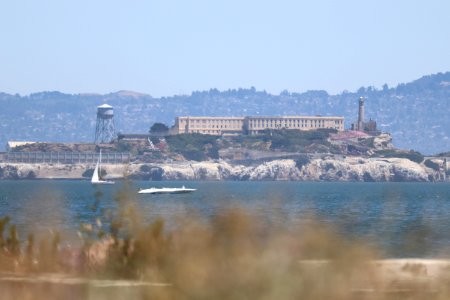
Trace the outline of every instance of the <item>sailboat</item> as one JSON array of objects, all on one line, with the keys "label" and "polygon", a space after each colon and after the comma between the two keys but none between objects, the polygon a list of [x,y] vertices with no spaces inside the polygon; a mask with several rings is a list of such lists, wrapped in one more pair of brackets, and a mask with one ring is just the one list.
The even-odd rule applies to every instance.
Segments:
[{"label": "sailboat", "polygon": [[92,176],[91,181],[92,184],[112,184],[116,183],[114,181],[104,180],[101,177],[101,149],[100,152],[98,160]]}]

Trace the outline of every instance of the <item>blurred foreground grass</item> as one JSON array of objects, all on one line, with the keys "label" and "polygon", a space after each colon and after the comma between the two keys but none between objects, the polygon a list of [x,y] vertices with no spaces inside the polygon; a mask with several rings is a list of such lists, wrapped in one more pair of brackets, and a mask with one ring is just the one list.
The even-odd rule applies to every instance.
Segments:
[{"label": "blurred foreground grass", "polygon": [[[56,230],[36,238],[31,233],[26,240],[20,240],[16,229],[9,217],[0,218],[0,299],[221,299],[440,299],[450,299],[450,264],[440,260],[430,268],[430,261],[382,261],[374,250],[360,242],[347,240],[319,223],[286,227],[282,225],[267,226],[249,213],[236,208],[223,211],[207,220],[192,214],[179,219],[175,226],[167,227],[161,218],[147,224],[141,220],[133,198],[134,193],[125,187],[116,197],[118,210],[107,215],[109,227],[105,230],[100,217],[91,223],[80,225],[81,246],[71,247],[61,244],[64,239]],[[96,192],[95,197],[97,203],[103,194]]]}]

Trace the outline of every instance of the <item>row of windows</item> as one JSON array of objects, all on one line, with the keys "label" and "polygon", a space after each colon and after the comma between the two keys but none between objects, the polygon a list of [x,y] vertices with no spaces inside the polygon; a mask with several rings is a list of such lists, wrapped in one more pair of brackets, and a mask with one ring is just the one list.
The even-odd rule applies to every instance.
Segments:
[{"label": "row of windows", "polygon": [[202,125],[198,124],[200,125],[191,125],[188,127],[193,128],[204,128],[202,129],[211,128],[227,128],[241,130],[242,128],[242,126],[237,126],[233,124],[231,125]]},{"label": "row of windows", "polygon": [[221,131],[217,130],[191,130],[188,132],[192,133],[196,133],[211,134],[221,134]]},{"label": "row of windows", "polygon": [[[318,123],[325,124],[325,122],[332,122],[332,120],[311,120],[301,119],[293,120],[289,119],[287,120],[253,120],[249,122],[250,125],[261,124],[266,124],[270,123],[271,124],[275,123],[293,124],[308,123],[308,122],[312,124],[314,121],[314,123]],[[340,120],[335,120],[334,123],[337,124],[341,124],[344,122]]]},{"label": "row of windows", "polygon": [[[190,129],[189,132],[198,133],[206,133],[215,134],[219,134],[223,131],[219,130],[207,130],[203,129],[203,130],[195,128],[196,129]],[[326,128],[331,129],[333,128],[337,130],[341,129],[338,127],[340,126],[334,126],[336,127],[330,126],[322,127],[322,128]],[[262,128],[259,129],[269,129],[266,127]],[[221,129],[226,129],[226,126],[225,126]],[[313,126],[308,128],[317,128]],[[303,127],[303,126],[299,128],[304,128],[307,126]],[[259,132],[257,131],[251,131],[254,132]],[[254,129],[256,129],[255,127]]]},{"label": "row of windows", "polygon": [[[333,126],[329,124],[296,124],[292,125],[276,124],[260,124],[262,125],[257,124],[259,125],[250,126],[250,128],[257,128],[261,129],[266,128],[332,128],[336,127],[337,129],[341,127],[337,125]],[[242,130],[242,127],[238,127],[223,125],[215,125],[209,126],[203,125],[199,125],[197,126],[190,126],[191,129],[205,129],[210,128],[238,130]]]},{"label": "row of windows", "polygon": [[[324,124],[326,122],[333,121],[328,119],[329,120],[299,119],[286,119],[288,120],[282,119],[257,119],[255,120],[249,120],[249,124],[253,125],[258,124],[266,124],[271,123],[269,124],[277,123],[292,124],[292,123],[296,124],[309,122],[320,123]],[[206,123],[213,124],[243,124],[243,120],[235,119],[219,119],[221,120],[213,119],[190,119],[188,120],[180,120],[180,124],[190,123],[190,125],[197,124],[208,124]],[[343,124],[343,120],[334,120],[335,124]]]},{"label": "row of windows", "polygon": [[215,119],[205,119],[201,120],[197,119],[190,120],[192,119],[188,120],[180,120],[180,124],[184,124],[188,122],[190,124],[205,124],[209,123],[210,124],[243,124],[243,120],[227,119],[223,119],[219,120]]},{"label": "row of windows", "polygon": [[[251,133],[249,134],[258,134],[262,132],[262,130],[260,129],[255,129],[255,128],[249,132]],[[340,130],[340,128],[339,127],[335,127],[330,126],[326,127],[323,128],[332,129]],[[307,130],[309,129],[304,129]]]},{"label": "row of windows", "polygon": [[[217,134],[221,134],[223,132],[220,130],[202,130],[196,129],[192,130],[192,129],[188,131],[191,133],[196,133],[209,134],[213,134],[213,135]],[[252,134],[256,134],[261,131],[255,130],[251,131]],[[332,126],[328,126],[323,128],[329,128],[329,129],[333,128]],[[337,125],[334,129],[338,130],[340,129]]]},{"label": "row of windows", "polygon": [[[304,122],[300,123],[264,123],[250,124],[249,128],[282,128],[280,127],[289,128],[318,128],[331,127],[333,126],[329,123],[319,122],[310,123]],[[334,125],[338,127],[340,126],[336,124],[335,124]]]}]

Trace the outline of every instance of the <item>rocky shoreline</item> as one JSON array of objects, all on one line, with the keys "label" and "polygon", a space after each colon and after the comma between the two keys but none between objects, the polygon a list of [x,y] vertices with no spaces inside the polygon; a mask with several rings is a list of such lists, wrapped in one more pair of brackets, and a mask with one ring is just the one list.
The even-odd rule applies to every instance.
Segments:
[{"label": "rocky shoreline", "polygon": [[[233,163],[222,160],[198,162],[192,161],[119,165],[103,165],[109,178],[128,177],[132,179],[147,180],[226,180],[251,181],[271,180],[298,181],[348,181],[371,182],[397,182],[401,181],[422,182],[431,182],[448,181],[448,171],[442,160],[433,160],[436,164],[441,166],[440,171],[404,158],[378,158],[346,157],[313,159],[307,162],[291,159],[281,159],[251,164],[245,164]],[[79,164],[72,165],[56,164],[8,164],[2,163],[0,167],[0,179],[89,179],[82,173],[95,166]]]}]

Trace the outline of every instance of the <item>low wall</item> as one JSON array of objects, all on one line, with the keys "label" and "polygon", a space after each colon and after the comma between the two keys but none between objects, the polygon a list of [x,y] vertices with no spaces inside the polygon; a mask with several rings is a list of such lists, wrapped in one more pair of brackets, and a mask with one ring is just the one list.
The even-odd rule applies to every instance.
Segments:
[{"label": "low wall", "polygon": [[[40,164],[44,163],[55,164],[88,164],[97,162],[100,153],[92,152],[5,152],[0,157],[0,161],[7,163],[17,163]],[[106,153],[102,153],[102,163],[109,164],[121,164],[129,162],[131,158],[131,154],[128,152],[108,152]]]}]

